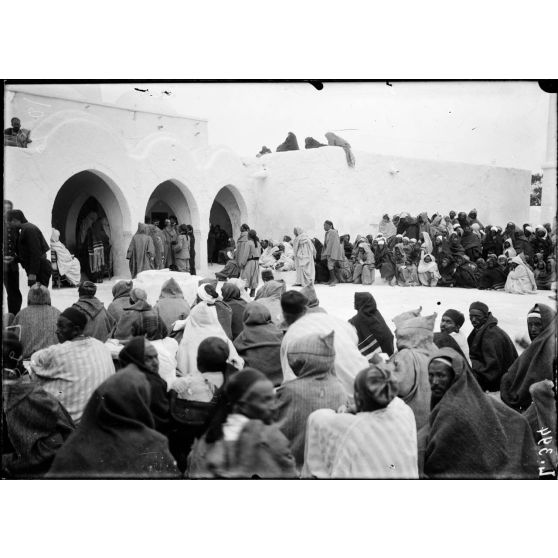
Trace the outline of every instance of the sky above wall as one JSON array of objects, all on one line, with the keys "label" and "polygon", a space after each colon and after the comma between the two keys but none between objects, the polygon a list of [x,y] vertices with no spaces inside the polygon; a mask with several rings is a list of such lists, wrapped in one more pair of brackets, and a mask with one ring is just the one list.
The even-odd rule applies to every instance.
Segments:
[{"label": "sky above wall", "polygon": [[[436,160],[446,160],[527,169],[538,172],[545,160],[549,97],[533,82],[395,82],[388,86],[384,82],[366,83],[325,83],[321,91],[306,83],[239,84],[235,83],[199,84],[108,84],[100,86],[104,101],[114,103],[123,94],[140,98],[150,96],[148,104],[170,108],[182,115],[204,118],[209,121],[209,141],[211,145],[226,145],[242,156],[255,155],[264,144],[274,151],[290,130],[296,134],[300,147],[304,149],[304,138],[309,135],[326,144],[324,133],[332,130],[352,144],[353,150]],[[135,91],[134,87],[149,89],[146,93]]]}]

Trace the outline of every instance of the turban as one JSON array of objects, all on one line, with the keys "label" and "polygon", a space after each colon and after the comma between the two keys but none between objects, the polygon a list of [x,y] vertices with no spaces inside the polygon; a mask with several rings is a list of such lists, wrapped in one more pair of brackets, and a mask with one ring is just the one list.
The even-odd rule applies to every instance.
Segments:
[{"label": "turban", "polygon": [[93,297],[96,293],[97,288],[95,284],[96,283],[94,283],[90,281],[83,281],[78,287],[78,294],[81,296],[88,296]]},{"label": "turban", "polygon": [[75,325],[80,327],[82,329],[86,327],[87,321],[87,316],[82,312],[76,308],[72,307],[69,307],[60,314],[62,316],[67,319]]},{"label": "turban", "polygon": [[478,301],[471,303],[469,310],[476,310],[481,311],[484,315],[488,315],[489,314],[489,310],[488,306],[484,303]]},{"label": "turban", "polygon": [[442,316],[447,316],[456,324],[458,328],[462,327],[465,321],[465,319],[464,315],[460,312],[454,309],[447,309]]},{"label": "turban", "polygon": [[209,303],[213,303],[217,300],[219,296],[213,285],[208,283],[203,283],[198,288],[197,294],[201,301],[205,301]]},{"label": "turban", "polygon": [[385,408],[397,395],[398,391],[397,382],[391,374],[394,368],[392,364],[382,363],[372,364],[372,365],[358,373],[355,379],[354,386],[362,402],[363,410],[370,408]]},{"label": "turban", "polygon": [[139,301],[140,300],[146,301],[147,299],[147,294],[143,289],[139,288],[133,288],[130,292],[129,298],[130,296],[130,298],[134,303]]},{"label": "turban", "polygon": [[267,378],[261,371],[248,367],[232,376],[226,388],[226,395],[230,404],[234,404],[240,401],[249,394],[250,391],[255,384],[260,381],[267,380]]},{"label": "turban", "polygon": [[284,313],[294,315],[302,314],[305,310],[308,304],[308,299],[305,295],[298,291],[290,290],[292,291],[288,291],[281,296],[281,307]]}]

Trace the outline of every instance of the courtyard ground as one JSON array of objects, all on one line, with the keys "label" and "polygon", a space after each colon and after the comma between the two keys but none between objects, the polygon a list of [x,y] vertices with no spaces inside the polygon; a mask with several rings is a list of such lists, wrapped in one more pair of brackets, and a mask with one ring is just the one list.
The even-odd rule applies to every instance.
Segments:
[{"label": "courtyard ground", "polygon": [[[316,285],[315,289],[321,305],[330,313],[347,320],[355,313],[353,305],[355,291],[367,291],[372,293],[376,300],[380,311],[391,329],[395,330],[392,318],[401,312],[422,306],[423,316],[437,312],[435,331],[439,331],[440,316],[450,307],[459,310],[467,317],[462,330],[467,336],[472,328],[468,318],[468,310],[470,303],[477,300],[486,303],[502,328],[515,340],[516,336],[527,336],[526,315],[535,303],[543,303],[555,308],[557,302],[550,297],[555,295],[550,291],[540,291],[533,295],[518,295],[497,291],[482,291],[473,289],[413,287],[390,287],[378,278],[372,286],[342,284],[332,287],[325,285]],[[51,289],[52,305],[62,310],[71,305],[78,297],[76,288]],[[97,296],[107,306],[112,300],[112,287],[118,280],[130,278],[124,277],[110,280],[98,285]],[[295,272],[279,273],[275,272],[276,278],[283,278],[289,287],[295,282]],[[20,277],[21,288],[25,307],[28,293],[25,273],[21,270]],[[157,297],[154,290],[150,289],[149,303],[155,304]],[[210,277],[223,266],[211,265],[209,275]]]}]

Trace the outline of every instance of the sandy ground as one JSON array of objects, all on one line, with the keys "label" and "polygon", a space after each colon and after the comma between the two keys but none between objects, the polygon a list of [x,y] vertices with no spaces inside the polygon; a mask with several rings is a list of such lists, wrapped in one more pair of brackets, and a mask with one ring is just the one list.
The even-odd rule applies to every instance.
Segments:
[{"label": "sandy ground", "polygon": [[[518,336],[527,336],[526,318],[528,311],[536,303],[543,303],[555,308],[557,303],[550,298],[552,291],[541,291],[533,295],[517,295],[493,291],[482,291],[471,289],[414,287],[391,287],[378,278],[372,286],[341,284],[333,288],[326,285],[316,285],[316,291],[321,305],[330,313],[348,320],[355,313],[353,305],[355,291],[370,291],[376,299],[379,309],[389,326],[394,329],[392,318],[401,312],[422,306],[423,315],[428,315],[434,312],[438,314],[436,322],[435,331],[439,330],[440,317],[446,309],[453,308],[463,312],[467,319],[462,329],[467,336],[472,328],[467,316],[470,303],[477,300],[486,303],[502,328],[514,339]],[[77,298],[77,288],[51,289],[52,305],[62,310],[71,305]],[[97,296],[107,305],[112,301],[112,287],[117,280],[129,278],[115,278],[98,285]],[[283,278],[289,287],[295,280],[295,272],[275,273],[276,278]],[[28,292],[25,273],[21,270],[20,275],[21,289],[25,306]],[[223,266],[214,265],[210,267],[210,277]],[[156,297],[151,296],[149,300],[153,305],[156,301]]]}]

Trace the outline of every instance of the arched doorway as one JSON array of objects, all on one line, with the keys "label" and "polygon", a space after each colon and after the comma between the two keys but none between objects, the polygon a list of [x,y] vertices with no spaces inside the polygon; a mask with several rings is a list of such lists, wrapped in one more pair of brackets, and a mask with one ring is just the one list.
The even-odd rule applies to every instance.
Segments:
[{"label": "arched doorway", "polygon": [[210,210],[210,228],[208,240],[208,261],[217,263],[219,259],[218,253],[226,247],[228,238],[236,239],[240,233],[240,226],[247,220],[247,212],[245,203],[242,196],[235,186],[231,185],[227,185],[220,189],[215,198]]},{"label": "arched doorway", "polygon": [[95,170],[86,170],[77,173],[70,177],[61,187],[56,195],[52,209],[51,225],[60,231],[60,239],[72,253],[82,258],[84,251],[83,239],[88,217],[94,212],[98,218],[106,217],[108,224],[107,231],[110,235],[112,258],[114,263],[113,270],[115,274],[123,274],[126,269],[125,253],[127,248],[124,244],[129,240],[130,232],[130,213],[125,199],[120,190],[112,180],[105,175]]},{"label": "arched doorway", "polygon": [[[200,229],[199,212],[197,204],[189,189],[182,183],[174,179],[169,179],[159,184],[152,193],[147,203],[145,211],[145,217],[152,223],[158,222],[160,228],[164,228],[164,220],[174,215],[177,220],[178,224],[192,225],[196,242],[196,247],[199,247],[200,237]],[[196,267],[199,269],[200,250],[196,248]]]},{"label": "arched doorway", "polygon": [[199,219],[197,205],[193,197],[187,188],[175,180],[166,180],[157,186],[151,195],[146,206],[145,216],[152,221],[158,220],[162,229],[164,224],[164,219],[174,215],[177,219],[179,224],[191,224],[195,229],[199,227]]}]

